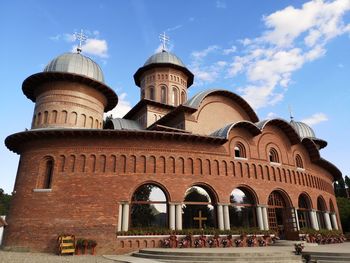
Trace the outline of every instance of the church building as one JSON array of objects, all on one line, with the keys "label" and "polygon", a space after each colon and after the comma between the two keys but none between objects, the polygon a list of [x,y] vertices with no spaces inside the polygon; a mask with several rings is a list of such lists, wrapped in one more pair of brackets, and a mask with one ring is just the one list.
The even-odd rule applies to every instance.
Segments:
[{"label": "church building", "polygon": [[[326,141],[317,137],[312,128],[302,122],[279,119],[260,120],[252,108],[242,97],[228,90],[209,89],[188,98],[188,93],[195,76],[176,55],[164,49],[150,57],[136,72],[133,77],[140,94],[140,101],[122,118],[108,118],[104,121],[104,113],[114,108],[118,102],[117,93],[105,83],[102,70],[94,61],[78,52],[63,54],[55,58],[40,72],[30,76],[23,81],[22,89],[25,96],[35,104],[31,129],[8,136],[5,142],[6,146],[20,157],[11,206],[7,219],[3,245],[7,247],[25,247],[32,251],[55,251],[57,236],[63,233],[96,240],[98,253],[122,253],[144,247],[158,247],[160,236],[127,236],[128,230],[159,228],[180,231],[186,229],[212,228],[226,230],[242,227],[276,231],[280,238],[294,239],[301,228],[326,229],[341,229],[338,209],[332,184],[343,175],[334,165],[321,157],[320,150],[328,145]],[[120,236],[121,231],[127,235]]]}]

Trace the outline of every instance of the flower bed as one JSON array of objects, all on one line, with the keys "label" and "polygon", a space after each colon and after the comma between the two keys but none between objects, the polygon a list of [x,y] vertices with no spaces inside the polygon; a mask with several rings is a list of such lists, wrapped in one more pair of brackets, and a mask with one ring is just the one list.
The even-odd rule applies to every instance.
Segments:
[{"label": "flower bed", "polygon": [[299,234],[300,240],[305,241],[311,243],[326,244],[339,243],[343,243],[346,239],[344,235],[341,231],[337,230],[317,230],[306,228],[304,228],[300,230]]}]

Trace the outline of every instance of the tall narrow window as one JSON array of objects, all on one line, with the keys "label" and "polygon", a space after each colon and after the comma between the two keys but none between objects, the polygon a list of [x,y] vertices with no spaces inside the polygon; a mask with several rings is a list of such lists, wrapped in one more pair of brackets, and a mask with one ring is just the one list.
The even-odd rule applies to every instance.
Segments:
[{"label": "tall narrow window", "polygon": [[179,102],[178,104],[178,96],[179,98],[178,93],[178,89],[175,87],[173,87],[172,96],[173,104],[174,106],[178,106]]},{"label": "tall narrow window", "polygon": [[166,103],[167,99],[166,101],[167,94],[166,93],[166,88],[167,87],[163,86],[161,88],[161,103],[167,104]]},{"label": "tall narrow window", "polygon": [[234,156],[237,158],[246,158],[246,153],[244,145],[240,143],[239,144],[238,142],[234,148]]},{"label": "tall narrow window", "polygon": [[181,104],[185,103],[186,99],[185,91],[184,93],[182,90],[181,95]]},{"label": "tall narrow window", "polygon": [[296,166],[299,168],[304,168],[303,163],[303,162],[300,155],[298,153],[296,156]]},{"label": "tall narrow window", "polygon": [[277,149],[271,148],[269,152],[269,160],[270,162],[279,163],[279,159],[278,154],[276,150]]},{"label": "tall narrow window", "polygon": [[53,161],[52,159],[48,159],[45,164],[45,166],[43,170],[43,174],[40,176],[41,180],[39,182],[39,188],[46,189],[51,189],[52,178],[53,170]]},{"label": "tall narrow window", "polygon": [[149,90],[149,99],[151,100],[155,100],[154,88],[152,87],[150,87]]}]

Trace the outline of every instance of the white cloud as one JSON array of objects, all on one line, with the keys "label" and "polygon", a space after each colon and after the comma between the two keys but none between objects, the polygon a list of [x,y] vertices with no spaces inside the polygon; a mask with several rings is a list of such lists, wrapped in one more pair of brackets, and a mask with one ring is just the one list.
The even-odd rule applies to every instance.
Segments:
[{"label": "white cloud", "polygon": [[219,49],[220,48],[216,45],[212,45],[207,48],[203,50],[199,51],[195,51],[191,53],[191,56],[196,60],[200,60],[204,58],[209,54]]},{"label": "white cloud", "polygon": [[110,111],[109,111],[106,113],[104,113],[104,117],[110,116],[112,113],[113,118],[122,118],[126,113],[130,111],[132,107],[131,106],[130,102],[127,100],[126,101],[127,94],[125,93],[123,93],[118,96],[118,104],[115,108]]},{"label": "white cloud", "polygon": [[278,115],[277,114],[273,112],[269,112],[266,117],[266,119],[273,119],[278,117]]},{"label": "white cloud", "polygon": [[229,47],[231,48],[225,49],[223,50],[223,54],[226,55],[232,54],[232,53],[236,52],[237,48],[237,47],[233,45],[234,46]]},{"label": "white cloud", "polygon": [[302,120],[300,121],[303,122],[309,125],[310,126],[316,125],[317,124],[321,122],[328,121],[328,117],[323,113],[316,113],[312,115],[312,116]]},{"label": "white cloud", "polygon": [[[91,38],[90,38],[86,40],[86,41],[82,46],[82,52],[88,54],[100,57],[101,58],[108,58],[108,47],[107,42],[108,41],[99,39]],[[76,51],[77,45],[74,45],[72,50],[73,52]]]},{"label": "white cloud", "polygon": [[57,41],[60,40],[61,36],[62,35],[58,34],[57,35],[49,37],[49,39],[53,41]]}]

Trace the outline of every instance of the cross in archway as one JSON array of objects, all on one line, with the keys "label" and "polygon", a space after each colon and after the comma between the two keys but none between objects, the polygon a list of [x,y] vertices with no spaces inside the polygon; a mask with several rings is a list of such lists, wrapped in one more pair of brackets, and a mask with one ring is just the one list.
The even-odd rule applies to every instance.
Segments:
[{"label": "cross in archway", "polygon": [[199,214],[198,217],[194,217],[193,220],[195,220],[199,222],[199,227],[201,230],[202,226],[202,222],[207,220],[207,217],[202,217],[202,212],[203,211],[199,210]]}]

